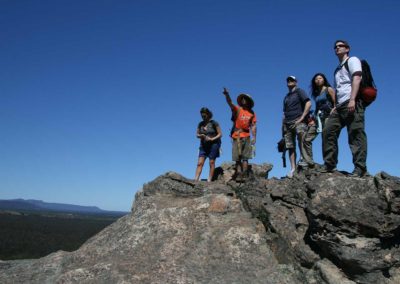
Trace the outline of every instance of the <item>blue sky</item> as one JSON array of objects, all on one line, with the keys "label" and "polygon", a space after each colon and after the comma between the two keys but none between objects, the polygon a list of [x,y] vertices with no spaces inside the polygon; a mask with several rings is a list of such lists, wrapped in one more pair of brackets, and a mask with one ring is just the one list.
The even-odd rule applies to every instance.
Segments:
[{"label": "blue sky", "polygon": [[[399,177],[398,131],[400,122],[399,115],[398,75],[400,40],[398,30],[399,0],[369,1],[273,1],[197,0],[163,1],[159,0],[113,1],[54,1],[0,0],[0,199],[23,198],[96,206],[111,210],[129,210],[135,193],[143,184],[168,171],[175,171],[193,179],[197,158],[198,141],[194,135],[200,118],[199,109],[204,106],[212,110],[223,131],[223,155],[217,161],[217,165],[232,158],[229,134],[231,114],[221,92],[225,85],[234,97],[241,92],[250,93],[254,99],[258,122],[257,155],[253,162],[274,164],[272,176],[280,177],[286,174],[275,146],[281,135],[282,100],[287,91],[285,77],[295,75],[301,88],[308,92],[311,78],[317,72],[324,72],[331,82],[338,61],[332,49],[335,39],[347,39],[351,45],[351,55],[369,60],[379,91],[377,101],[367,109],[366,128],[368,139],[368,169],[373,174],[383,170]],[[340,136],[339,170],[353,170],[345,128]],[[314,142],[315,160],[321,164],[321,137]],[[207,177],[209,168],[206,164],[202,177]]]}]

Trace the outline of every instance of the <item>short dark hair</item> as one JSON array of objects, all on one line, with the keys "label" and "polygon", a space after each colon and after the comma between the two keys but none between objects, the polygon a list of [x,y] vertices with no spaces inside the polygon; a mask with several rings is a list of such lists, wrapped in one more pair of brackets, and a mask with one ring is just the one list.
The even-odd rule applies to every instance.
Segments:
[{"label": "short dark hair", "polygon": [[208,108],[204,107],[203,106],[200,110],[200,114],[202,113],[206,113],[211,119],[213,115],[212,113]]}]

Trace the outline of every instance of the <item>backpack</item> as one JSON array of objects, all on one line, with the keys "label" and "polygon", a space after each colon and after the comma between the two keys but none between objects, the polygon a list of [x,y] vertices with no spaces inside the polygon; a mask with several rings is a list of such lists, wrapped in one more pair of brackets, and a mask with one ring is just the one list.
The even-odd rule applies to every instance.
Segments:
[{"label": "backpack", "polygon": [[[363,101],[365,106],[369,105],[375,100],[377,95],[377,91],[371,71],[370,67],[367,61],[363,59],[362,61],[361,59],[362,75],[362,79],[360,84],[360,88],[358,94],[359,98]],[[347,61],[343,64],[348,72],[349,72],[348,60],[345,60]]]}]

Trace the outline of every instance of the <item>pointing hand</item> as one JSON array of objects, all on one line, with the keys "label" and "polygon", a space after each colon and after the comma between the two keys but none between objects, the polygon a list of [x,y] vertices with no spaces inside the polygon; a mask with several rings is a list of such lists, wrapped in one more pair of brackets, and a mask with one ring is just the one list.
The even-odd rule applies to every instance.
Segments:
[{"label": "pointing hand", "polygon": [[229,94],[228,90],[224,87],[223,93],[226,97],[227,94],[228,96]]}]

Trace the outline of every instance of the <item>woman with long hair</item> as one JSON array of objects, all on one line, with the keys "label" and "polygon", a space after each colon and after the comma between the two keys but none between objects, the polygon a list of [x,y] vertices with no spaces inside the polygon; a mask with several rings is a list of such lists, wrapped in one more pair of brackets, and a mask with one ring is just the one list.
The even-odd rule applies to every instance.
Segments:
[{"label": "woman with long hair", "polygon": [[303,159],[310,167],[314,166],[312,146],[313,141],[322,130],[329,115],[334,109],[335,103],[336,101],[335,96],[335,92],[329,83],[326,77],[323,73],[316,73],[311,80],[311,95],[314,100],[316,105],[314,115],[310,117],[308,125],[308,130],[304,136],[302,146]]},{"label": "woman with long hair", "polygon": [[212,120],[213,113],[207,108],[203,107],[200,111],[202,121],[198,124],[196,136],[200,139],[199,155],[198,160],[195,176],[195,180],[198,181],[200,177],[205,161],[208,156],[209,160],[210,169],[209,173],[208,182],[212,181],[214,175],[215,165],[215,161],[219,154],[221,145],[221,141],[222,133],[219,125],[216,121]]},{"label": "woman with long hair", "polygon": [[321,115],[320,114],[322,125],[322,129],[325,123],[325,120],[329,115],[335,106],[336,100],[335,92],[331,86],[323,73],[318,73],[313,76],[311,83],[311,94],[316,104],[315,114],[317,115],[319,111]]}]

